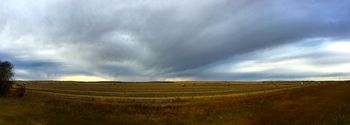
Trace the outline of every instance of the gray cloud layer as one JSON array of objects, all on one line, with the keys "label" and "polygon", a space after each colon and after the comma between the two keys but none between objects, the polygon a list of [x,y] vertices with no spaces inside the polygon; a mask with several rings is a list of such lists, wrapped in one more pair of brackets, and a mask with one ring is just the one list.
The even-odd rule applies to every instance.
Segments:
[{"label": "gray cloud layer", "polygon": [[[348,39],[350,28],[350,1],[346,0],[319,1],[309,0],[223,0],[131,0],[127,1],[111,0],[104,1],[86,0],[58,0],[22,1],[6,0],[0,3],[0,27],[2,36],[0,41],[11,47],[0,47],[0,52],[8,54],[26,61],[32,60],[53,62],[69,70],[80,72],[129,80],[150,80],[160,78],[173,77],[186,75],[190,77],[199,74],[195,70],[207,67],[209,65],[232,57],[251,52],[313,38]],[[57,75],[64,71],[56,71]],[[53,73],[50,69],[47,73]],[[11,49],[18,49],[12,52]]]}]

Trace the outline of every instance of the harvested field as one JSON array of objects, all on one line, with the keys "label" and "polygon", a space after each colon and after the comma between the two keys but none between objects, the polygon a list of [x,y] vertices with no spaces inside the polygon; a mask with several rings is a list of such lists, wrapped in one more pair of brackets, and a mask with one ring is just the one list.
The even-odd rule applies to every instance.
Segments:
[{"label": "harvested field", "polygon": [[49,95],[59,98],[78,100],[95,100],[101,102],[124,102],[135,101],[143,103],[148,102],[171,102],[175,100],[178,101],[192,101],[196,99],[207,98],[213,98],[228,97],[249,94],[270,92],[271,91],[277,91],[287,89],[297,88],[301,85],[292,83],[278,84],[269,84],[258,82],[195,82],[161,83],[90,83],[68,82],[38,82],[27,84],[28,93],[32,94],[45,96]]},{"label": "harvested field", "polygon": [[297,84],[299,82],[281,82],[277,83],[247,82],[186,82],[164,83],[91,83],[69,82],[44,82],[26,82],[27,94],[24,98],[8,97],[4,98],[0,98],[0,124],[6,124],[21,125],[25,124],[32,125],[59,125],[63,124],[86,125],[115,124],[196,124],[204,125],[209,124],[222,124],[226,125],[239,124],[308,124],[350,124],[350,85],[343,82],[309,82],[303,85]]}]

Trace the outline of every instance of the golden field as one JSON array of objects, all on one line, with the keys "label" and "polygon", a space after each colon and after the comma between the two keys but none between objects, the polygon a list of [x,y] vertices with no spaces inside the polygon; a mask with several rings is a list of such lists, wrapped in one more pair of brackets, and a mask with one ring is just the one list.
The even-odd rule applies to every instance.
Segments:
[{"label": "golden field", "polygon": [[177,125],[196,124],[200,125],[215,124],[233,125],[240,124],[250,124],[254,125],[261,124],[299,124],[350,124],[350,84],[343,82],[306,82],[302,85],[298,82],[188,82],[140,82],[136,83],[118,82],[70,82],[48,81],[17,81],[17,83],[26,83],[26,96],[23,98],[19,98],[14,95],[0,98],[0,125],[108,125],[159,124],[172,124]]}]

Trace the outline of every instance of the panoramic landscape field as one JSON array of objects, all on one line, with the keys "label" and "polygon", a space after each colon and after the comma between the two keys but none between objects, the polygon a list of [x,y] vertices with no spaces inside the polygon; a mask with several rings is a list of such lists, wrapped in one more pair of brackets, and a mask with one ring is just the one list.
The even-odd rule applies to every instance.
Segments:
[{"label": "panoramic landscape field", "polygon": [[274,124],[278,125],[285,124],[303,124],[307,125],[314,124],[336,124],[343,125],[350,124],[350,85],[346,82],[296,82],[194,82],[145,82],[141,83],[109,82],[69,82],[47,81],[16,81],[17,84],[25,84],[26,88],[26,97],[20,98],[15,95],[0,98],[0,125],[60,125],[64,124],[81,125],[111,125],[120,124],[124,125],[135,124],[144,124],[148,125],[161,124],[172,124],[176,125],[195,124],[205,125],[210,124],[227,124],[231,125],[240,124],[250,124],[252,125],[263,124],[269,125]]},{"label": "panoramic landscape field", "polygon": [[350,125],[350,0],[0,0],[0,125]]}]

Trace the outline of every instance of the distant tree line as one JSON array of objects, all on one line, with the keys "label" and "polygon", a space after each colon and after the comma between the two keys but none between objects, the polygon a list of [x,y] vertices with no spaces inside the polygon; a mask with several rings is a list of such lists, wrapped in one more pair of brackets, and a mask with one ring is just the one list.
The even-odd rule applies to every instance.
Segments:
[{"label": "distant tree line", "polygon": [[12,86],[13,82],[13,77],[14,75],[13,70],[13,66],[10,62],[6,61],[1,61],[0,59],[0,96],[4,96],[4,95],[8,94],[9,91]]}]

